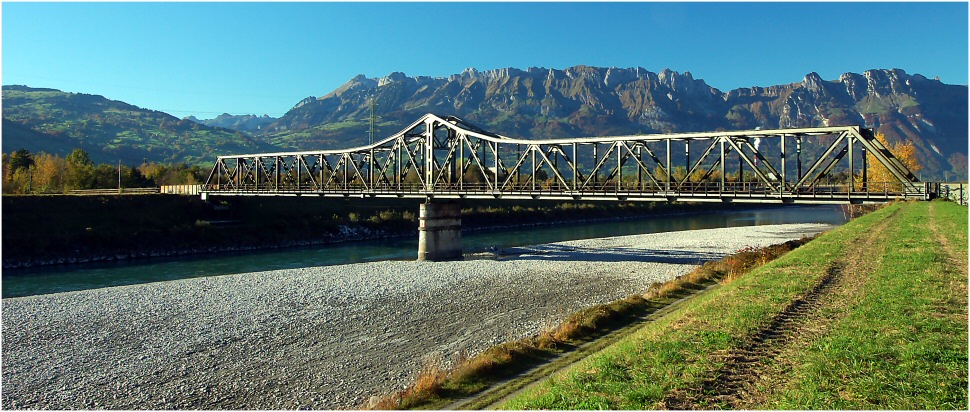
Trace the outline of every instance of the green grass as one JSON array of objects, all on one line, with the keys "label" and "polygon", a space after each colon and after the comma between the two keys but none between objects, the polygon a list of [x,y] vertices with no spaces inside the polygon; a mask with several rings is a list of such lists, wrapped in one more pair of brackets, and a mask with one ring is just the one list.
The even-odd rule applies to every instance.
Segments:
[{"label": "green grass", "polygon": [[[561,324],[536,336],[504,343],[459,363],[453,370],[445,370],[434,364],[427,365],[409,388],[381,399],[370,407],[381,409],[435,409],[444,408],[481,409],[552,371],[568,365],[617,341],[636,329],[642,320],[651,321],[677,305],[680,300],[702,291],[718,282],[731,282],[751,270],[806,243],[810,239],[802,239],[762,248],[742,251],[717,261],[708,262],[685,275],[663,284],[656,284],[643,294],[590,308],[574,314]],[[455,403],[459,399],[471,397],[505,379],[515,376],[536,365],[544,365],[503,384],[495,390],[467,401]],[[605,365],[601,369],[621,378],[628,376]],[[710,334],[708,340],[723,340],[728,337],[721,334]],[[578,407],[590,408],[596,405],[584,404]]]},{"label": "green grass", "polygon": [[836,294],[822,309],[831,321],[819,325],[822,335],[793,343],[792,348],[779,359],[765,359],[769,374],[759,386],[765,397],[754,401],[749,408],[894,409],[967,409],[967,325],[966,276],[957,265],[966,266],[967,209],[950,203],[933,203],[940,216],[935,219],[938,229],[953,234],[952,247],[965,258],[956,265],[945,260],[937,239],[928,225],[929,203],[892,205],[851,222],[732,283],[702,295],[667,316],[502,405],[510,409],[634,409],[667,408],[666,400],[681,393],[695,396],[697,408],[727,408],[699,391],[706,379],[723,365],[722,357],[712,356],[738,347],[788,305],[820,282],[831,262],[861,253],[855,249],[887,219],[884,232],[862,256],[880,264],[867,279],[858,280],[864,286]]},{"label": "green grass", "polygon": [[[930,204],[923,202],[902,208],[891,229],[891,239],[880,243],[877,252],[883,256],[882,264],[873,271],[873,285],[829,334],[816,342],[796,358],[795,364],[805,365],[794,372],[791,382],[767,407],[783,409],[967,409],[967,319],[966,280],[960,272],[947,259],[928,223]],[[953,236],[954,246],[966,257],[967,208],[937,201],[933,207],[944,211],[945,217],[936,217],[936,224]]]}]

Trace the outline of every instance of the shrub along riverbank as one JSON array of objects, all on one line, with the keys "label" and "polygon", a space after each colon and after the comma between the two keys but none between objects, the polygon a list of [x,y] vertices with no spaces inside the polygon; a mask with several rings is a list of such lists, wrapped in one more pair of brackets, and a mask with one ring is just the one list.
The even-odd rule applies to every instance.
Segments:
[{"label": "shrub along riverbank", "polygon": [[[420,199],[346,199],[307,197],[245,197],[220,199],[207,203],[193,196],[158,195],[72,196],[2,196],[3,268],[210,253],[311,245],[343,241],[416,235]],[[676,213],[688,213],[750,207],[745,205],[605,202],[475,201],[462,201],[462,221],[464,229],[470,230],[552,223],[613,219]]]},{"label": "shrub along riverbank", "polygon": [[735,280],[701,294],[607,348],[574,364],[500,406],[513,409],[968,409],[967,208],[948,202],[897,203],[869,214],[821,236],[806,245]]}]

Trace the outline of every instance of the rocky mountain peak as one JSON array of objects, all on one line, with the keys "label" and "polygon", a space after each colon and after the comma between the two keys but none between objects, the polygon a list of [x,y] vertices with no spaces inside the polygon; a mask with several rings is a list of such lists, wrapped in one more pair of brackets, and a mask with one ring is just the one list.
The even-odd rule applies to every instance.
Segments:
[{"label": "rocky mountain peak", "polygon": [[625,69],[613,67],[607,69],[603,79],[604,85],[609,87],[613,87],[618,85],[632,82],[638,79],[638,70],[630,69]]},{"label": "rocky mountain peak", "polygon": [[368,78],[363,74],[359,74],[350,80],[331,92],[320,98],[323,99],[334,96],[339,96],[349,92],[364,90],[370,90],[376,88],[378,84],[377,80]]},{"label": "rocky mountain peak", "polygon": [[686,71],[682,74],[665,67],[657,76],[657,80],[659,84],[673,91],[683,93],[687,96],[696,97],[707,99],[716,95],[720,95],[720,92],[706,84],[702,79],[695,80],[690,72]]},{"label": "rocky mountain peak", "polygon": [[817,72],[812,72],[806,75],[802,83],[803,87],[808,90],[818,95],[824,94],[824,81]]},{"label": "rocky mountain peak", "polygon": [[307,96],[309,97],[305,98],[299,102],[292,108],[290,110],[296,109],[306,105],[317,101],[317,98],[313,96]]},{"label": "rocky mountain peak", "polygon": [[378,80],[377,87],[382,87],[392,83],[400,82],[409,79],[405,73],[401,72],[393,72],[388,75]]},{"label": "rocky mountain peak", "polygon": [[845,73],[840,76],[839,81],[845,88],[848,95],[855,101],[860,101],[868,89],[868,81],[866,77],[862,75],[854,73]]}]

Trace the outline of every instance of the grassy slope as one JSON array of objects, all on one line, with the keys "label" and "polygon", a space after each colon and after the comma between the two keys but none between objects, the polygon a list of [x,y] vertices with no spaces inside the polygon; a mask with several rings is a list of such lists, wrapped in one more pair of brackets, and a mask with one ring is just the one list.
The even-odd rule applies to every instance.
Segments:
[{"label": "grassy slope", "polygon": [[[730,284],[702,296],[620,342],[579,363],[503,405],[513,409],[632,409],[677,407],[751,409],[777,408],[914,409],[967,409],[967,209],[951,203],[895,204],[852,222]],[[753,344],[755,337],[795,300],[806,295],[831,274],[837,274],[813,311],[787,332],[791,337],[768,354],[754,354],[756,366],[745,366],[753,377],[733,400],[714,396],[719,384],[738,369],[727,356]]]},{"label": "grassy slope", "polygon": [[[923,202],[904,208],[893,223],[893,236],[877,244],[882,257],[881,265],[873,271],[872,285],[844,318],[833,326],[831,331],[795,357],[794,362],[803,366],[793,371],[791,380],[766,407],[786,409],[825,408],[852,409],[967,409],[967,210],[951,203]],[[962,261],[950,262],[938,234],[943,234],[952,251],[963,257]]]},{"label": "grassy slope", "polygon": [[[246,135],[226,129],[206,126],[180,119],[159,111],[144,109],[122,102],[107,99],[101,96],[57,91],[48,89],[34,89],[4,86],[3,93],[4,138],[2,148],[5,153],[24,148],[32,152],[44,151],[64,156],[74,148],[85,149],[96,163],[112,163],[122,159],[127,164],[139,164],[144,160],[169,163],[210,164],[218,154],[272,151],[275,147]],[[8,128],[12,128],[12,141],[6,140]]]}]

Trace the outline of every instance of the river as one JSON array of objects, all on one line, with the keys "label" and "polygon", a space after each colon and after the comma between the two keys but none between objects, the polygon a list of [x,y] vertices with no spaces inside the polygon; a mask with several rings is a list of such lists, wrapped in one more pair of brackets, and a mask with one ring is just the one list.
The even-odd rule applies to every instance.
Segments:
[{"label": "river", "polygon": [[[417,232],[416,236],[244,253],[237,253],[199,257],[170,258],[61,267],[46,267],[3,271],[2,278],[2,297],[6,298],[200,277],[293,268],[342,264],[380,260],[415,259],[417,255]],[[492,231],[478,231],[461,234],[465,253],[481,252],[491,247],[502,248],[592,238],[727,227],[797,223],[820,223],[840,225],[846,221],[839,206],[797,206],[664,216],[603,222],[551,225]]]}]

